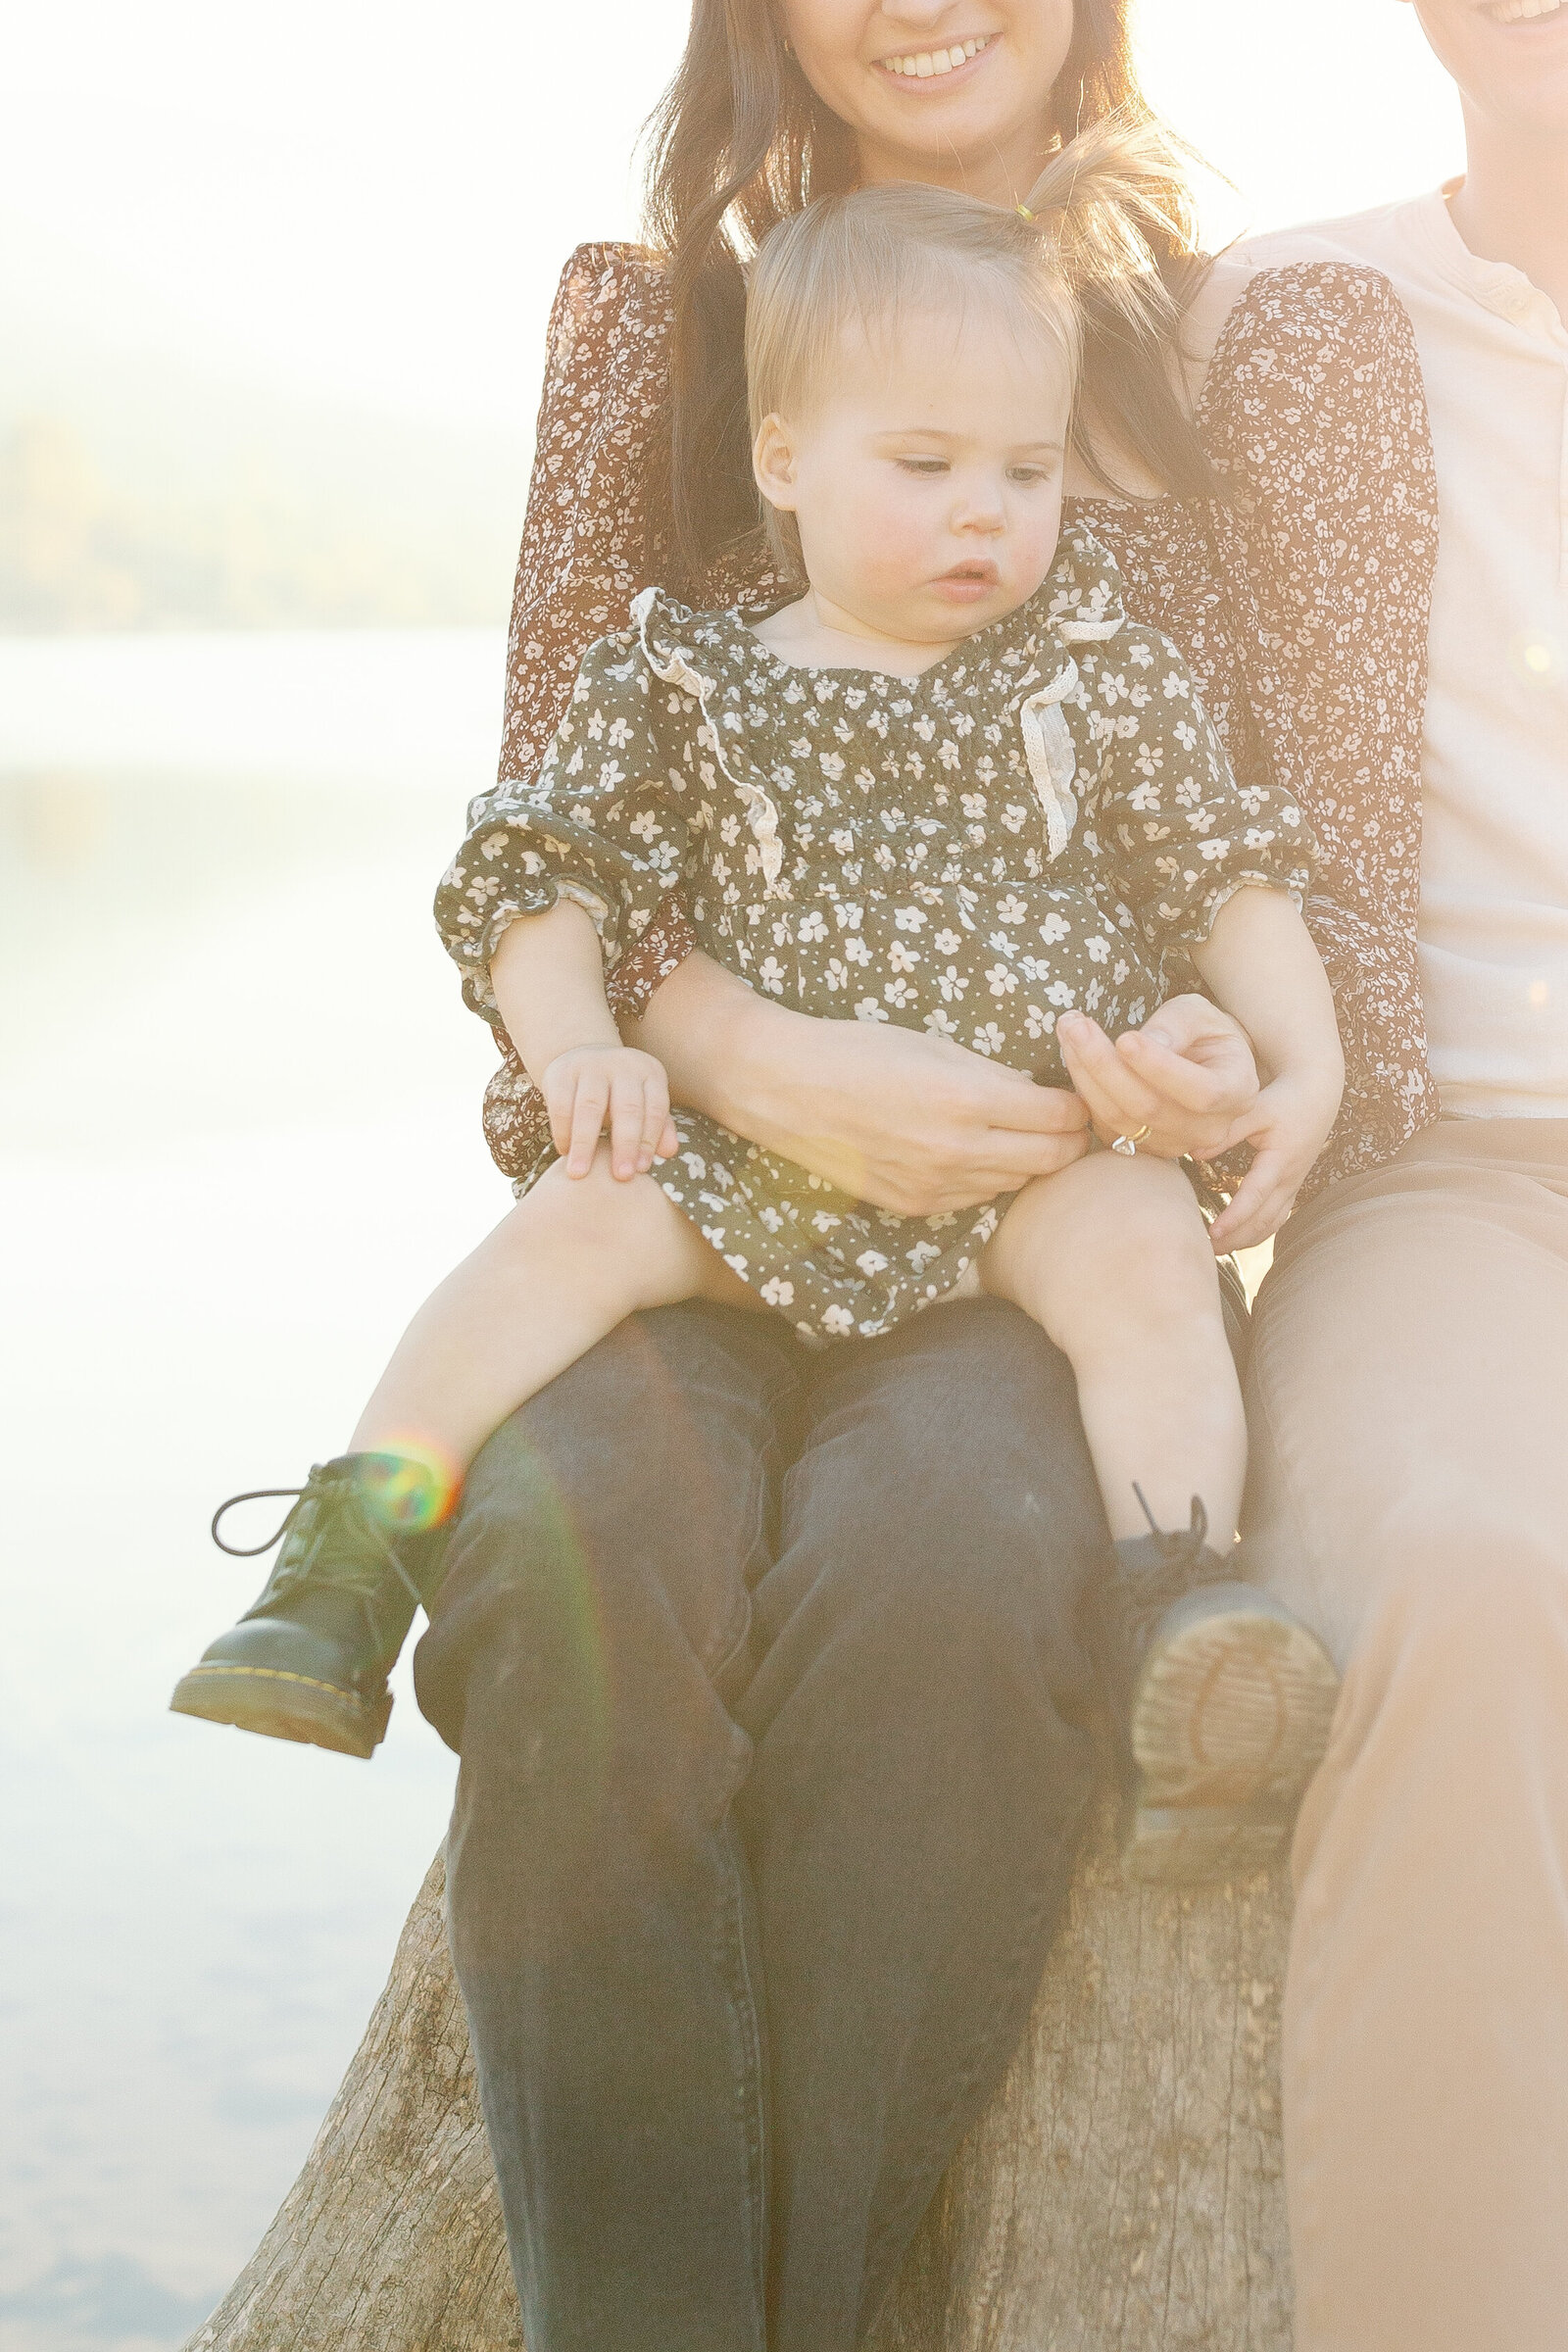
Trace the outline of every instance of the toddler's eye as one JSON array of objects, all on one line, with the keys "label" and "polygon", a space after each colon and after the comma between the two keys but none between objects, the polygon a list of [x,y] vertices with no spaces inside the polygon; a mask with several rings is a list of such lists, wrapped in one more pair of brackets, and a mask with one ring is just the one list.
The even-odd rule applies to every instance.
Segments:
[{"label": "toddler's eye", "polygon": [[936,476],[946,473],[950,468],[947,461],[934,457],[906,457],[897,461],[901,469],[918,476]]},{"label": "toddler's eye", "polygon": [[1036,485],[1050,481],[1054,477],[1054,467],[1045,465],[1021,465],[1008,467],[1008,478],[1023,485]]}]

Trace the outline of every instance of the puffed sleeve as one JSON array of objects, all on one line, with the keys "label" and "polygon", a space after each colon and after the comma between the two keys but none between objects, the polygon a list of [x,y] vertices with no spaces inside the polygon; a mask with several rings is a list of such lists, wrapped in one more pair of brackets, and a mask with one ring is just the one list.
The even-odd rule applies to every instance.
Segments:
[{"label": "puffed sleeve", "polygon": [[500,1021],[487,968],[501,938],[514,920],[545,910],[564,895],[585,906],[600,933],[608,977],[643,937],[686,875],[690,831],[682,806],[691,764],[691,728],[701,721],[696,701],[656,681],[635,632],[621,632],[591,647],[580,664],[569,703],[531,783],[503,785],[485,799],[436,896],[436,921],[444,943],[461,969],[467,1003],[492,1022]]},{"label": "puffed sleeve", "polygon": [[1205,941],[1221,907],[1238,890],[1251,886],[1285,890],[1300,907],[1311,880],[1311,838],[1297,797],[1291,791],[1237,779],[1183,657],[1160,632],[1128,622],[1112,637],[1079,655],[1079,710],[1095,752],[1083,784],[1084,850],[1104,866],[1154,950]]}]

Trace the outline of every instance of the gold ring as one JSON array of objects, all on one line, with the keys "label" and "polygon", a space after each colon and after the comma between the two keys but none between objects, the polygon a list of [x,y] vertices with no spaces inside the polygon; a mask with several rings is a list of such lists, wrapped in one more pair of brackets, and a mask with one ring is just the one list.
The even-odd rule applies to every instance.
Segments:
[{"label": "gold ring", "polygon": [[1118,1154],[1131,1157],[1136,1155],[1138,1145],[1152,1133],[1152,1123],[1147,1122],[1133,1133],[1120,1135],[1112,1141],[1111,1150]]}]

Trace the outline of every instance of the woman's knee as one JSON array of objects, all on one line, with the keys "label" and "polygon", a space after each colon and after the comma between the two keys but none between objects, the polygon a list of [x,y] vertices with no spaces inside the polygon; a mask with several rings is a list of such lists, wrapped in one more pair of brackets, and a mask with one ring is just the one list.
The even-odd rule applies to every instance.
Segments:
[{"label": "woman's knee", "polygon": [[[1036,1481],[1018,1465],[929,1454],[889,1458],[858,1494],[817,1494],[813,1509],[792,1513],[791,1542],[759,1592],[759,1621],[764,1642],[775,1639],[790,1616],[850,1642],[859,1655],[864,1683],[928,1674],[971,1686],[981,1710],[997,1679],[1012,1683],[1044,1664],[1049,1675],[1076,1672],[1078,1608],[1084,1586],[1102,1556],[1105,1539],[1102,1507],[1092,1480]],[[1050,1447],[1050,1431],[1040,1431],[1040,1448]]]},{"label": "woman's knee", "polygon": [[819,1357],[808,1441],[787,1479],[785,1547],[814,1561],[833,1558],[858,1587],[907,1591],[916,1578],[934,1606],[956,1605],[991,1578],[1029,1593],[1056,1580],[1058,1561],[1076,1578],[1104,1545],[1104,1518],[1083,1431],[1072,1369],[1030,1318],[999,1299],[934,1306],[868,1349]]},{"label": "woman's knee", "polygon": [[774,1459],[793,1408],[796,1378],[794,1344],[775,1321],[681,1305],[631,1318],[505,1423],[485,1445],[470,1471],[447,1550],[447,1571],[418,1658],[420,1702],[455,1746],[470,1673],[482,1655],[508,1659],[514,1703],[553,1654],[566,1659],[577,1696],[593,1696],[576,1668],[585,1661],[650,1656],[682,1642],[707,1669],[719,1670],[744,1630],[746,1585],[765,1556]]}]

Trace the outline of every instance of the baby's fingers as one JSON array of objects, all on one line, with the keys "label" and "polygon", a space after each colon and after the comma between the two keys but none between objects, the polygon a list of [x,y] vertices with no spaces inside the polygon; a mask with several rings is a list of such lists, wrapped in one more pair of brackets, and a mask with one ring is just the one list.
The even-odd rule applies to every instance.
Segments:
[{"label": "baby's fingers", "polygon": [[565,1159],[567,1176],[573,1178],[587,1177],[592,1168],[609,1106],[610,1087],[605,1076],[584,1074],[578,1078],[572,1106],[570,1130]]},{"label": "baby's fingers", "polygon": [[667,1084],[662,1073],[650,1076],[645,1083],[643,1123],[638,1160],[639,1172],[648,1173],[657,1158],[667,1157],[679,1147],[669,1110]]},{"label": "baby's fingers", "polygon": [[552,1144],[559,1156],[564,1159],[569,1152],[575,1090],[574,1082],[560,1087],[547,1084],[543,1088]]},{"label": "baby's fingers", "polygon": [[617,1180],[628,1181],[642,1171],[642,1152],[647,1114],[646,1102],[647,1083],[641,1071],[616,1078],[612,1088],[610,1103],[610,1137],[612,1173]]},{"label": "baby's fingers", "polygon": [[1260,1150],[1228,1205],[1210,1227],[1210,1240],[1217,1253],[1256,1247],[1273,1235],[1289,1214],[1298,1186],[1294,1166],[1283,1152]]}]

